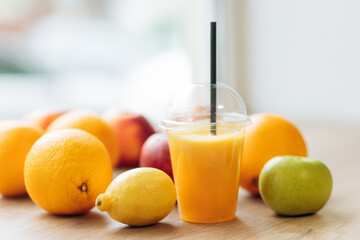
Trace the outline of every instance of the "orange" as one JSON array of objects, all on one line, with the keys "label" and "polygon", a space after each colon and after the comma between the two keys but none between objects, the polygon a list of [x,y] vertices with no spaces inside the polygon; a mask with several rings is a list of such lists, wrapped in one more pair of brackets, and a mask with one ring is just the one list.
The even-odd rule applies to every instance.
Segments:
[{"label": "orange", "polygon": [[260,172],[267,161],[276,156],[286,155],[307,156],[307,151],[304,139],[298,129],[293,124],[281,117],[269,114],[262,113],[258,114],[251,115],[251,125],[246,130],[241,164],[240,167],[240,185],[254,195],[259,195],[258,180]]},{"label": "orange", "polygon": [[105,192],[112,179],[112,170],[111,161],[107,152],[103,144],[94,136],[84,131],[76,129],[66,129],[52,132],[45,134],[34,144],[26,158],[24,170],[26,188],[30,197],[38,206],[51,213],[65,215],[69,215],[80,214],[88,212],[95,204],[96,197],[101,193]]},{"label": "orange", "polygon": [[104,145],[109,153],[112,164],[114,166],[118,165],[120,151],[116,135],[113,129],[105,122],[99,117],[95,114],[90,112],[77,110],[78,111],[72,111],[65,113],[59,117],[48,126],[47,130],[48,132],[61,129],[67,129],[69,128],[74,129],[78,129],[86,131],[90,133],[99,139]]},{"label": "orange", "polygon": [[24,164],[26,156],[34,142],[42,136],[42,130],[36,126],[34,126],[29,123],[12,120],[0,121],[0,193],[4,196],[16,196],[25,195],[26,191],[24,181]]}]

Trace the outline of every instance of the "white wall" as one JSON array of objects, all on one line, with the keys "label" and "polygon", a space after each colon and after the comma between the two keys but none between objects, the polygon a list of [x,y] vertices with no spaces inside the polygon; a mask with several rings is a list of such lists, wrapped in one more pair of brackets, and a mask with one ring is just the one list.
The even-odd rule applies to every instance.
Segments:
[{"label": "white wall", "polygon": [[298,121],[317,121],[335,123],[345,123],[360,124],[360,51],[360,0],[304,0],[300,1],[274,0],[263,1],[259,0],[226,0],[225,4],[230,26],[228,51],[233,53],[228,59],[233,83],[244,98],[248,107],[249,112],[274,112]]}]

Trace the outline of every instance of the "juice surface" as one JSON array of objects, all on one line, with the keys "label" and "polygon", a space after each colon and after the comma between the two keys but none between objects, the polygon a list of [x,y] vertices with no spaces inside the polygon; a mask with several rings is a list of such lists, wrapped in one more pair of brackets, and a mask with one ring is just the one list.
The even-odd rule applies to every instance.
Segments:
[{"label": "juice surface", "polygon": [[181,134],[174,132],[168,132],[170,152],[174,177],[178,198],[178,206],[181,217],[185,221],[201,223],[210,223],[228,221],[234,218],[236,211],[239,181],[240,161],[243,143],[244,130],[233,133],[220,133],[215,136],[208,134],[210,133]]}]

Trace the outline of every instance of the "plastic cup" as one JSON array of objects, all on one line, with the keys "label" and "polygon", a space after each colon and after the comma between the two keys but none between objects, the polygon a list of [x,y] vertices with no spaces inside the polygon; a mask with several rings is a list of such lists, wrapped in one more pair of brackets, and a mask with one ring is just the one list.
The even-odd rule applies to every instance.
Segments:
[{"label": "plastic cup", "polygon": [[[174,179],[177,192],[179,213],[181,218],[185,221],[197,223],[212,223],[229,221],[233,219],[236,213],[239,181],[240,165],[245,129],[249,121],[244,103],[239,95],[229,87],[224,84],[205,84],[192,84],[179,91],[173,98],[168,107],[166,117],[161,124],[167,131]],[[210,123],[210,88],[216,88],[217,103],[216,108],[216,123]],[[216,134],[212,132],[211,128],[216,128]]]}]

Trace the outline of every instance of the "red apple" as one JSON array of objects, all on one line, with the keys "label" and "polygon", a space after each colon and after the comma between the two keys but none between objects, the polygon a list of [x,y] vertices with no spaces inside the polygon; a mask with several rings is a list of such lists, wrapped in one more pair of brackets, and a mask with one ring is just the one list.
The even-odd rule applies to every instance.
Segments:
[{"label": "red apple", "polygon": [[66,112],[65,110],[53,109],[37,109],[31,112],[30,112],[24,116],[24,119],[34,123],[41,127],[44,130],[56,119],[61,115]]},{"label": "red apple", "polygon": [[134,166],[139,164],[139,159],[141,148],[146,139],[150,136],[155,132],[153,128],[150,124],[145,117],[139,114],[127,112],[119,112],[114,110],[112,111],[107,111],[103,116],[104,120],[115,130],[118,140],[121,151],[119,166]]},{"label": "red apple", "polygon": [[169,150],[168,139],[166,134],[160,132],[155,134],[154,134],[147,139],[143,146],[141,150],[140,159],[140,167],[151,167],[159,169],[163,171],[168,174],[173,179],[172,169]]}]

